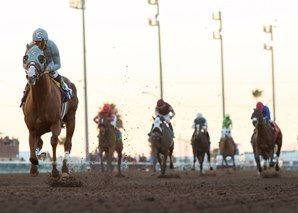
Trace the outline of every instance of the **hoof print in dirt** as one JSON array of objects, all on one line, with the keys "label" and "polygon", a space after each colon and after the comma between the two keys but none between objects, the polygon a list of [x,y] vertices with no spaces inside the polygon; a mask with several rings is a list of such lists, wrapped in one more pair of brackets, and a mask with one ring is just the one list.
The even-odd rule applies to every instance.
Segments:
[{"label": "hoof print in dirt", "polygon": [[49,177],[48,184],[49,185],[53,187],[80,187],[82,186],[82,182],[81,181],[76,179],[75,177],[69,176],[67,177],[61,177],[57,178]]}]

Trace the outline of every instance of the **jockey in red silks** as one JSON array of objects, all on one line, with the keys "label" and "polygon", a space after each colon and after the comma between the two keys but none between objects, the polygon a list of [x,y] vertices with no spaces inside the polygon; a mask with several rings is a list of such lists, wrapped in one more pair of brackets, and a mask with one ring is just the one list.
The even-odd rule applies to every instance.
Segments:
[{"label": "jockey in red silks", "polygon": [[[263,115],[265,119],[267,124],[269,124],[269,126],[274,130],[274,134],[276,138],[277,136],[277,135],[280,131],[280,129],[276,123],[277,122],[272,121],[271,119],[270,110],[268,106],[263,104],[262,102],[257,102],[256,107],[257,108],[262,108]],[[252,117],[253,124],[255,127],[256,118]]]},{"label": "jockey in red silks", "polygon": [[109,104],[104,104],[104,105],[99,113],[94,117],[93,121],[98,124],[99,122],[100,114],[105,113],[107,113],[108,114],[108,118],[110,122],[111,125],[116,129],[117,120],[117,116],[114,113],[112,109],[111,109]]},{"label": "jockey in red silks", "polygon": [[[172,133],[173,139],[174,137],[174,133],[173,128],[171,123],[171,119],[175,116],[175,112],[173,108],[170,104],[166,102],[162,99],[159,99],[157,102],[155,109],[155,115],[161,117],[168,125]],[[150,135],[150,133],[153,127],[153,124],[150,131],[148,134],[149,137]]]}]

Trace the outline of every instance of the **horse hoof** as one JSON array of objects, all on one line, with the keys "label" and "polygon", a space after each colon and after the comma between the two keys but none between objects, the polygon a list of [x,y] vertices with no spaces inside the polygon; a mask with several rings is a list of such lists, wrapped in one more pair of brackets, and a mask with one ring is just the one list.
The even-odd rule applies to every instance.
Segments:
[{"label": "horse hoof", "polygon": [[277,171],[281,170],[280,169],[279,165],[276,165],[275,170]]},{"label": "horse hoof", "polygon": [[52,177],[56,178],[59,177],[59,173],[58,170],[52,170]]},{"label": "horse hoof", "polygon": [[[66,178],[69,177],[69,173],[63,172],[62,173],[62,178]],[[59,174],[58,173],[58,175],[59,175]]]},{"label": "horse hoof", "polygon": [[38,171],[38,167],[36,165],[32,164],[30,170],[30,174],[33,178],[34,177],[38,176],[39,172]]}]

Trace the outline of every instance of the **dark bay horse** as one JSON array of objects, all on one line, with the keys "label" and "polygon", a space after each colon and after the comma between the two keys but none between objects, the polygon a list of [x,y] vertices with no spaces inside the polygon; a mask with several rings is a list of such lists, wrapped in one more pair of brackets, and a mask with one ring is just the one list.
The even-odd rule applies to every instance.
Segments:
[{"label": "dark bay horse", "polygon": [[64,78],[73,91],[74,95],[71,100],[65,103],[62,103],[62,98],[59,86],[54,81],[50,76],[46,69],[46,60],[43,51],[38,48],[39,47],[34,45],[28,48],[23,58],[23,62],[26,67],[26,70],[28,78],[28,83],[30,87],[28,96],[23,106],[24,119],[29,131],[30,159],[31,165],[30,173],[33,177],[38,175],[38,161],[37,154],[42,148],[43,143],[41,136],[46,133],[51,132],[52,134],[51,138],[52,152],[52,177],[58,177],[59,173],[56,167],[57,166],[56,159],[56,150],[61,129],[66,125],[66,138],[64,146],[65,155],[64,157],[62,169],[62,175],[68,175],[69,173],[67,162],[71,151],[72,143],[72,138],[75,127],[75,116],[78,104],[77,94],[75,85],[66,78]]},{"label": "dark bay horse", "polygon": [[[254,155],[258,170],[260,173],[264,170],[267,169],[267,165],[268,161],[270,161],[269,166],[272,167],[275,165],[275,170],[279,172],[279,161],[278,161],[282,144],[282,134],[279,128],[278,127],[277,132],[269,125],[271,124],[267,124],[265,118],[264,120],[262,109],[260,108],[255,108],[252,117],[254,117],[257,119],[253,136],[252,137],[252,144]],[[275,163],[273,162],[275,145],[276,147],[277,145],[276,154],[276,161]],[[264,163],[263,169],[262,169],[260,161],[260,156],[262,157],[265,162]]]},{"label": "dark bay horse", "polygon": [[103,163],[104,159],[103,153],[105,153],[105,155],[107,163],[107,171],[110,172],[112,171],[112,160],[114,152],[116,151],[118,156],[118,175],[122,177],[121,169],[122,155],[123,145],[122,141],[117,141],[115,130],[115,129],[111,124],[108,115],[108,113],[100,113],[99,116],[98,126],[99,128],[99,134],[98,136],[99,142],[98,146],[99,154],[101,161],[101,167],[102,171],[104,171],[104,167]]},{"label": "dark bay horse", "polygon": [[233,164],[233,168],[236,169],[235,159],[234,156],[236,152],[236,149],[234,141],[232,137],[229,137],[225,135],[225,137],[222,137],[219,143],[219,147],[220,153],[222,156],[223,157],[222,162],[222,168],[224,168],[224,163],[225,161],[225,166],[228,167],[228,164],[226,159],[229,155],[231,157]]},{"label": "dark bay horse", "polygon": [[194,157],[193,161],[193,165],[192,170],[195,170],[195,166],[196,160],[197,158],[200,164],[200,174],[203,174],[203,164],[205,156],[206,153],[207,155],[207,159],[209,163],[209,170],[213,170],[210,160],[210,143],[206,130],[201,127],[204,125],[197,125],[193,134],[191,141],[191,143],[193,151],[193,157]]},{"label": "dark bay horse", "polygon": [[165,176],[166,170],[166,166],[168,155],[170,159],[170,169],[174,169],[172,155],[174,148],[174,143],[171,131],[163,119],[159,116],[157,116],[154,120],[153,126],[150,135],[149,141],[151,144],[151,149],[153,160],[153,171],[155,172],[156,165],[157,161],[159,162],[161,170],[161,174]]}]

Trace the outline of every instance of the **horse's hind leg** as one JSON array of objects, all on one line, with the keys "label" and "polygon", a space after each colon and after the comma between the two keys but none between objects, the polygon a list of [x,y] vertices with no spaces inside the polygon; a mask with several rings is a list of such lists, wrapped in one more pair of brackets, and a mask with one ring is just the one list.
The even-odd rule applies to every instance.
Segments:
[{"label": "horse's hind leg", "polygon": [[234,155],[231,156],[233,164],[233,169],[236,170],[236,167]]},{"label": "horse's hind leg", "polygon": [[279,158],[282,145],[282,133],[279,133],[277,137],[276,143],[277,147],[276,156],[276,161],[275,170],[278,171],[280,170],[279,163]]},{"label": "horse's hind leg", "polygon": [[170,165],[169,169],[170,167],[170,169],[174,169],[172,157],[172,153],[173,153],[174,146],[172,146],[169,151]]},{"label": "horse's hind leg", "polygon": [[211,159],[210,150],[208,150],[207,153],[207,158],[209,165],[209,169],[212,170],[213,170],[213,167],[211,165]]}]

